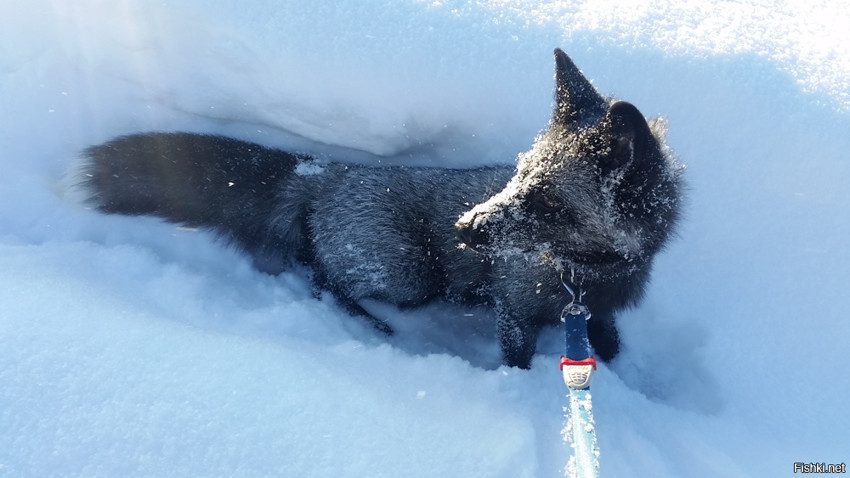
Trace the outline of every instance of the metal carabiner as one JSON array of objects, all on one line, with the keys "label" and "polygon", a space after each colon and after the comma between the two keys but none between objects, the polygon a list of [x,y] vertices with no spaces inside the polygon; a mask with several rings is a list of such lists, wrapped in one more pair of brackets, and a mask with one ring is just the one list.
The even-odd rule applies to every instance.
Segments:
[{"label": "metal carabiner", "polygon": [[[564,274],[562,270],[560,277],[562,284],[571,296],[571,301],[563,308],[560,318],[561,322],[566,322],[566,315],[574,315],[585,314],[585,320],[589,320],[591,316],[589,309],[581,302],[586,292],[579,288],[578,296],[575,292],[567,283],[564,279]],[[574,280],[574,272],[571,268],[571,281]]]}]

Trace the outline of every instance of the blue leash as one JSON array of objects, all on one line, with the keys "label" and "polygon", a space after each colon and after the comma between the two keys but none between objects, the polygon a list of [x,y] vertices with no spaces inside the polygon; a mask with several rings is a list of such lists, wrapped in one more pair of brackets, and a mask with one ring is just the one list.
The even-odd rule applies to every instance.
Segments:
[{"label": "blue leash", "polygon": [[[599,467],[599,453],[592,410],[590,387],[590,380],[596,365],[587,334],[587,321],[591,316],[589,309],[583,304],[576,302],[576,296],[571,288],[564,281],[564,285],[574,298],[563,310],[560,319],[564,323],[566,351],[560,360],[560,368],[569,391],[570,417],[569,421],[574,455],[567,467],[570,476],[578,478],[597,478]],[[580,293],[577,300],[581,300],[582,294]]]}]

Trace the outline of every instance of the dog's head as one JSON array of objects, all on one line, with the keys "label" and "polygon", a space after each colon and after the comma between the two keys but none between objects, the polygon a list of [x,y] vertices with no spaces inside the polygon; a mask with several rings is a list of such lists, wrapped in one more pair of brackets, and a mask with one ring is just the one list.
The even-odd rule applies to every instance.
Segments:
[{"label": "dog's head", "polygon": [[531,150],[519,155],[516,174],[503,190],[461,216],[456,224],[460,241],[466,246],[495,258],[522,255],[537,264],[550,264],[558,269],[578,273],[582,279],[597,280],[616,279],[643,267],[667,240],[678,214],[681,167],[671,158],[662,141],[660,124],[650,125],[639,111],[630,103],[609,101],[600,96],[563,51],[556,49],[556,106],[547,130],[537,138]]}]

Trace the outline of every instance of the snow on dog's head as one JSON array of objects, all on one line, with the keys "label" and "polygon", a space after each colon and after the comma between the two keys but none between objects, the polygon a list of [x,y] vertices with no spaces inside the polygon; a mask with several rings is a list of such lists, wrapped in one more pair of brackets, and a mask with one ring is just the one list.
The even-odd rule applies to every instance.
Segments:
[{"label": "snow on dog's head", "polygon": [[494,258],[523,255],[532,263],[549,265],[578,274],[582,280],[604,281],[623,277],[643,268],[669,237],[678,214],[681,166],[671,157],[664,145],[660,123],[651,126],[637,109],[628,102],[606,100],[600,96],[565,53],[558,49],[556,53],[556,106],[547,130],[538,137],[530,150],[519,155],[516,173],[503,190],[462,215],[456,223],[459,238],[464,245]]}]

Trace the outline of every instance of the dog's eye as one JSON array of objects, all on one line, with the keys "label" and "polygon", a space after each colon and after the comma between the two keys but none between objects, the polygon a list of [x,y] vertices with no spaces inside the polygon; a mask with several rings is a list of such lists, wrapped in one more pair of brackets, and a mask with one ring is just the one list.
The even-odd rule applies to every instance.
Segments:
[{"label": "dog's eye", "polygon": [[561,205],[559,200],[555,197],[549,194],[538,192],[532,195],[530,203],[531,207],[536,211],[540,213],[547,214],[554,212],[560,209]]}]

